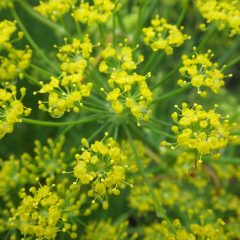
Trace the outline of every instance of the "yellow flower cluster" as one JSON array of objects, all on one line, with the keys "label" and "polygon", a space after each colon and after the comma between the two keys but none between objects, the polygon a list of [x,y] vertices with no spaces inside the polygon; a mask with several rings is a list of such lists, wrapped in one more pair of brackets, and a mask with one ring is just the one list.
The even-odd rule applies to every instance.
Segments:
[{"label": "yellow flower cluster", "polygon": [[61,209],[59,205],[61,205],[60,199],[58,195],[50,191],[50,187],[46,186],[40,187],[42,188],[37,189],[33,187],[29,190],[32,192],[33,196],[26,194],[23,190],[21,193],[22,201],[20,205],[17,209],[12,211],[14,216],[10,220],[13,226],[16,224],[16,226],[20,231],[23,235],[30,235],[34,236],[34,235],[38,238],[55,239],[56,235],[59,230],[59,224],[61,216]]},{"label": "yellow flower cluster", "polygon": [[[156,211],[155,206],[154,200],[151,196],[148,186],[142,184],[143,180],[142,178],[136,186],[134,183],[134,188],[132,189],[128,198],[128,204],[131,209],[137,210],[138,214],[138,215],[143,216],[147,214],[148,213]],[[154,192],[157,197],[159,197],[159,191],[158,191],[155,189],[154,188]]]},{"label": "yellow flower cluster", "polygon": [[42,145],[40,141],[38,140],[37,140],[33,143],[35,144],[34,151],[35,155],[31,162],[29,161],[27,166],[25,167],[29,168],[29,172],[33,172],[36,176],[44,178],[48,177],[52,179],[53,180],[56,178],[57,174],[61,174],[65,169],[66,171],[67,164],[63,161],[65,161],[65,153],[62,148],[65,142],[65,138],[63,136],[58,139],[58,141],[54,141],[53,139],[47,139],[47,141],[48,145]]},{"label": "yellow flower cluster", "polygon": [[[186,240],[195,240],[200,238],[205,239],[217,240],[220,239],[227,240],[228,238],[224,233],[222,226],[225,225],[224,221],[220,218],[214,221],[213,221],[205,216],[210,214],[203,214],[198,218],[201,223],[191,224],[189,229],[188,229],[182,225],[179,219],[175,219],[172,223],[172,227],[165,219],[160,223],[156,222],[144,228],[144,239],[149,240],[157,239]],[[208,212],[210,211],[205,211]]]},{"label": "yellow flower cluster", "polygon": [[[91,187],[88,192],[88,196],[94,198],[93,203],[97,200],[101,203],[104,209],[108,209],[108,199],[107,194],[120,195],[120,188],[124,187],[125,179],[125,169],[128,167],[125,163],[126,157],[121,151],[116,142],[113,138],[109,138],[106,140],[98,141],[90,145],[87,140],[83,137],[82,142],[85,148],[81,154],[76,154],[76,164],[73,169],[74,175],[79,180],[81,185],[90,185]],[[106,143],[102,142],[106,141]]]},{"label": "yellow flower cluster", "polygon": [[148,87],[146,80],[150,75],[150,73],[145,76],[138,74],[135,72],[137,65],[143,61],[143,56],[139,54],[137,61],[134,60],[133,52],[134,50],[127,46],[120,43],[118,48],[115,48],[110,45],[101,52],[102,60],[99,66],[99,72],[105,73],[109,75],[108,84],[111,91],[107,93],[106,100],[110,102],[112,107],[116,113],[120,114],[124,112],[125,109],[129,109],[131,113],[138,121],[141,120],[148,121],[151,111],[149,108],[149,106],[152,101],[152,93]]},{"label": "yellow flower cluster", "polygon": [[[17,77],[21,79],[22,79],[24,75],[23,74],[24,70],[29,66],[32,55],[32,52],[27,45],[25,50],[16,49],[12,44],[10,40],[13,34],[16,30],[16,23],[11,21],[5,20],[0,22],[0,84],[5,86],[10,84],[14,84],[16,80]],[[23,32],[18,32],[18,39],[19,39],[23,36]]]},{"label": "yellow flower cluster", "polygon": [[184,42],[185,40],[190,39],[190,36],[186,35],[182,33],[183,28],[182,26],[179,30],[177,26],[169,24],[165,18],[161,18],[160,19],[158,15],[151,21],[151,26],[146,28],[143,28],[144,37],[144,41],[147,46],[150,46],[153,51],[164,50],[167,55],[169,55],[173,54],[173,48],[181,46]]},{"label": "yellow flower cluster", "polygon": [[209,49],[207,53],[201,54],[196,53],[196,48],[194,48],[195,54],[190,58],[185,55],[182,56],[183,66],[179,70],[180,74],[189,80],[189,81],[181,79],[178,80],[178,85],[182,87],[188,84],[190,84],[194,87],[198,89],[197,93],[204,97],[207,95],[207,92],[200,89],[204,87],[209,88],[214,93],[218,93],[221,88],[225,84],[223,79],[226,77],[231,77],[232,74],[225,76],[222,72],[225,66],[221,69],[218,69],[218,64],[211,61],[211,58],[215,55]]},{"label": "yellow flower cluster", "polygon": [[126,240],[124,239],[132,240],[136,239],[137,235],[136,234],[133,236],[129,236],[127,232],[128,222],[126,221],[121,222],[116,224],[117,223],[112,223],[112,219],[107,219],[106,221],[100,220],[102,221],[92,222],[87,226],[85,231],[86,231],[85,235],[83,235],[82,239],[85,240],[101,239],[102,240]]},{"label": "yellow flower cluster", "polygon": [[149,226],[147,226],[143,229],[144,239],[149,240],[159,239],[178,240],[194,240],[196,239],[193,234],[188,231],[185,229],[183,227],[178,219],[175,219],[173,223],[175,225],[177,225],[173,232],[171,229],[171,225],[170,227],[166,220],[164,220],[160,223],[153,223]]},{"label": "yellow flower cluster", "polygon": [[80,6],[75,9],[72,14],[73,18],[77,21],[86,24],[91,25],[95,23],[105,23],[112,15],[112,13],[116,6],[115,2],[112,0],[94,0],[92,5],[91,5],[87,2],[81,1]]},{"label": "yellow flower cluster", "polygon": [[[230,31],[230,36],[232,37],[236,35],[240,34],[240,1],[238,0],[233,1],[225,0],[197,0],[196,3],[199,10],[204,18],[207,19],[207,23],[211,23],[211,22],[215,23],[218,29],[221,30],[228,28]],[[205,24],[203,24],[202,27],[205,28]]]},{"label": "yellow flower cluster", "polygon": [[34,8],[34,9],[42,15],[45,16],[49,17],[52,21],[56,21],[66,13],[70,11],[75,6],[76,0],[49,0],[45,1],[40,1],[40,4]]},{"label": "yellow flower cluster", "polygon": [[[174,112],[172,115],[172,119],[177,124],[172,127],[172,131],[176,134],[177,138],[177,146],[186,149],[195,151],[200,155],[200,159],[196,159],[201,161],[201,155],[211,154],[213,159],[219,158],[220,156],[219,150],[227,146],[231,142],[235,142],[239,141],[238,137],[231,133],[236,124],[229,123],[228,116],[224,118],[221,114],[215,112],[216,104],[213,109],[208,111],[204,110],[201,105],[195,104],[190,108],[187,103],[182,103],[182,110],[178,106],[174,106],[180,111],[180,113]],[[164,141],[160,144],[167,147],[172,145]]]},{"label": "yellow flower cluster", "polygon": [[62,116],[65,112],[69,112],[72,110],[75,112],[79,112],[79,109],[82,104],[81,102],[83,98],[89,96],[93,84],[91,82],[87,83],[84,83],[84,76],[86,69],[88,65],[91,60],[91,54],[93,46],[87,34],[82,41],[76,38],[74,38],[70,44],[65,43],[59,50],[57,56],[61,62],[61,73],[60,77],[51,76],[50,83],[45,84],[41,81],[42,87],[39,91],[39,93],[48,93],[48,102],[39,101],[39,108],[44,111],[48,111],[52,117],[58,118]]},{"label": "yellow flower cluster", "polygon": [[2,47],[3,44],[8,42],[9,41],[11,36],[16,30],[16,23],[11,21],[5,20],[4,20],[0,22],[0,46]]},{"label": "yellow flower cluster", "polygon": [[13,131],[14,125],[15,123],[20,122],[21,122],[21,118],[22,116],[26,116],[30,114],[31,110],[30,108],[25,108],[22,103],[21,101],[23,98],[25,94],[26,90],[25,88],[21,88],[20,90],[21,94],[21,97],[19,101],[16,96],[17,92],[15,86],[12,86],[10,90],[2,89],[0,87],[0,139],[4,137],[7,133],[11,133]]},{"label": "yellow flower cluster", "polygon": [[[136,173],[140,171],[139,170],[136,164],[136,161],[134,153],[131,146],[131,142],[129,141],[123,140],[121,143],[121,148],[124,154],[127,155],[129,167],[128,166],[128,171],[132,173]],[[151,160],[146,154],[146,149],[144,145],[141,141],[135,140],[134,143],[138,151],[138,155],[140,159],[141,157],[143,167],[146,168],[147,168]]]},{"label": "yellow flower cluster", "polygon": [[60,184],[55,187],[54,185],[50,187],[51,186],[46,185],[39,187],[41,188],[31,187],[29,190],[30,194],[26,193],[25,189],[21,189],[20,196],[23,199],[19,206],[15,209],[14,208],[11,210],[13,217],[9,219],[11,226],[18,229],[25,236],[32,237],[40,239],[55,239],[59,231],[68,232],[72,238],[76,238],[77,234],[73,230],[71,224],[67,223],[68,215],[67,217],[67,212],[72,210],[70,205],[68,206],[64,205],[65,201],[67,195],[61,196],[61,191],[68,191],[63,188],[62,184]]},{"label": "yellow flower cluster", "polygon": [[24,154],[18,159],[12,155],[6,160],[1,160],[0,158],[0,195],[3,199],[6,202],[10,203],[11,207],[13,207],[11,204],[10,194],[12,190],[16,190],[19,186],[22,187],[25,183],[30,183],[32,179],[29,179],[29,172],[26,168],[22,167],[20,163],[23,165],[28,162],[30,156],[28,154]]}]

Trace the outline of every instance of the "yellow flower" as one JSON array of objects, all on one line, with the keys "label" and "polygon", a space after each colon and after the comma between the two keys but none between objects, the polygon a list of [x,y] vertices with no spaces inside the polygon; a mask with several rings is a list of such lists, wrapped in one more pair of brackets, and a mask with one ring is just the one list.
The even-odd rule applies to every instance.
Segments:
[{"label": "yellow flower", "polygon": [[[216,104],[213,109],[208,111],[204,110],[202,106],[194,103],[193,107],[189,107],[187,103],[182,103],[182,109],[175,107],[181,112],[179,113],[176,112],[171,115],[173,119],[176,124],[173,129],[173,131],[176,135],[177,141],[177,146],[191,151],[195,151],[200,157],[200,161],[202,155],[206,155],[210,154],[213,159],[220,157],[219,151],[223,148],[225,148],[229,143],[233,143],[237,141],[238,137],[232,134],[232,130],[237,125],[229,123],[228,116],[224,118],[221,114],[215,112]],[[170,145],[166,141],[162,141],[161,145],[166,146]]]},{"label": "yellow flower", "polygon": [[160,20],[158,14],[151,22],[151,26],[146,28],[143,28],[144,37],[144,41],[147,46],[150,46],[153,51],[164,50],[167,55],[169,55],[173,54],[173,48],[181,46],[184,42],[185,40],[190,39],[190,36],[186,35],[182,33],[183,27],[180,28],[180,30],[174,25],[169,24],[166,19],[162,18]]},{"label": "yellow flower", "polygon": [[[30,64],[30,63],[32,56],[32,51],[28,46],[23,50],[18,49],[14,48],[11,42],[11,38],[13,34],[16,30],[16,24],[17,23],[6,20],[0,22],[0,78],[0,85],[7,86],[14,84],[15,84],[16,80],[16,78],[22,79],[24,75],[24,70],[26,70]],[[22,32],[18,32],[18,39],[14,39],[19,40],[23,36]]]},{"label": "yellow flower", "polygon": [[207,24],[208,23],[214,22],[219,30],[227,29],[226,28],[230,30],[230,34],[229,32],[230,37],[240,34],[240,2],[237,0],[238,1],[218,0],[197,0],[196,3],[197,7],[201,13],[203,17],[207,20]]},{"label": "yellow flower", "polygon": [[76,176],[82,185],[90,185],[91,187],[88,193],[89,196],[94,198],[93,203],[95,203],[95,200],[100,201],[102,204],[104,209],[108,208],[108,202],[107,193],[115,195],[119,195],[121,186],[125,183],[125,178],[126,164],[125,166],[126,156],[122,152],[115,141],[111,138],[101,140],[96,142],[90,145],[85,139],[81,139],[83,143],[87,148],[83,150],[81,154],[76,154],[76,163],[73,170],[75,178]]},{"label": "yellow flower", "polygon": [[86,233],[84,234],[82,239],[85,240],[99,239],[110,240],[123,240],[127,239],[131,240],[136,239],[132,237],[134,236],[128,236],[127,230],[128,224],[128,222],[126,221],[121,222],[117,224],[113,223],[111,219],[108,219],[104,221],[103,220],[99,221],[90,222],[90,223],[85,230]]},{"label": "yellow flower", "polygon": [[26,116],[30,114],[31,110],[30,108],[25,108],[21,101],[23,98],[25,94],[26,90],[25,88],[20,88],[21,96],[20,100],[17,99],[16,94],[17,94],[15,85],[14,87],[13,85],[10,90],[2,89],[0,89],[0,139],[4,137],[7,133],[9,133],[13,132],[14,126],[16,123],[21,122],[21,118],[22,116]]},{"label": "yellow flower", "polygon": [[8,42],[10,39],[12,35],[16,30],[16,23],[11,21],[5,20],[0,22],[0,46],[2,47],[3,44]]},{"label": "yellow flower", "polygon": [[44,102],[39,100],[39,108],[44,111],[48,111],[52,117],[59,118],[66,112],[73,110],[75,112],[79,112],[81,104],[82,99],[89,96],[93,85],[91,82],[87,83],[84,83],[84,79],[86,70],[89,64],[92,60],[91,55],[93,46],[87,34],[82,41],[76,38],[73,39],[71,43],[68,44],[65,39],[66,44],[59,48],[57,56],[61,63],[61,73],[60,77],[52,76],[49,83],[45,84],[44,85],[41,81],[42,87],[38,92],[43,94],[46,93],[48,94],[48,101]]},{"label": "yellow flower", "polygon": [[[109,75],[108,83],[110,91],[106,95],[106,100],[110,102],[112,107],[115,112],[119,114],[124,113],[124,110],[129,109],[131,113],[138,121],[141,120],[148,121],[151,111],[149,108],[149,106],[152,101],[152,93],[147,84],[146,79],[150,77],[150,73],[145,76],[139,74],[135,72],[138,66],[143,60],[143,56],[139,55],[136,60],[133,54],[134,50],[129,47],[125,44],[121,44],[120,43],[118,47],[114,48],[110,45],[108,47],[101,51],[102,60],[99,65],[99,71]],[[101,90],[105,91],[104,89]]]},{"label": "yellow flower", "polygon": [[87,2],[81,1],[80,5],[73,11],[72,15],[75,20],[82,23],[86,24],[91,25],[95,23],[105,23],[112,15],[112,13],[116,6],[115,2],[111,0],[94,0],[92,5],[91,5]]},{"label": "yellow flower", "polygon": [[207,92],[202,90],[202,88],[209,88],[214,94],[218,93],[221,88],[225,84],[223,79],[226,77],[230,77],[233,75],[224,75],[222,72],[225,66],[221,69],[218,68],[218,64],[211,61],[211,59],[214,55],[210,50],[206,53],[199,54],[196,52],[196,48],[194,48],[195,54],[190,57],[190,58],[185,55],[182,56],[183,62],[183,66],[179,70],[180,74],[189,80],[189,81],[181,79],[178,80],[178,85],[183,86],[190,84],[194,87],[198,89],[197,93],[204,97],[206,96]]},{"label": "yellow flower", "polygon": [[40,4],[34,8],[37,12],[38,11],[41,15],[49,17],[52,21],[57,21],[57,19],[61,17],[66,13],[70,11],[70,9],[74,8],[76,0],[48,0],[46,1],[40,1]]}]

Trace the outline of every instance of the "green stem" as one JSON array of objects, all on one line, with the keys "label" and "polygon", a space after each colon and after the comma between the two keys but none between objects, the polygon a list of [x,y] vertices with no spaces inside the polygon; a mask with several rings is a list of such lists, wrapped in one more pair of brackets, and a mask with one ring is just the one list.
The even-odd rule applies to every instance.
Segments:
[{"label": "green stem", "polygon": [[40,73],[44,74],[49,77],[50,76],[54,75],[53,74],[49,72],[44,69],[43,69],[40,67],[31,63],[30,66],[31,68],[39,72]]},{"label": "green stem", "polygon": [[149,128],[151,130],[164,136],[170,139],[176,140],[176,137],[170,134],[155,128],[157,126],[152,125],[154,124],[148,123],[143,123],[142,125]]},{"label": "green stem", "polygon": [[137,124],[130,123],[130,124],[132,131],[134,131],[135,134],[147,145],[156,152],[158,152],[159,145],[158,147],[156,143],[157,142],[155,142],[150,139],[146,138],[146,136],[143,132],[139,130],[140,128],[135,125]]},{"label": "green stem", "polygon": [[99,135],[99,133],[101,133],[109,124],[109,122],[107,122],[101,126],[95,131],[94,132],[88,139],[88,142],[92,142],[92,141],[95,137]]},{"label": "green stem", "polygon": [[152,122],[152,123],[166,126],[171,127],[172,125],[167,122],[166,122],[162,120],[156,119],[153,117],[150,118],[150,122]]},{"label": "green stem", "polygon": [[120,27],[122,32],[127,33],[126,27],[122,19],[123,19],[122,16],[121,17],[119,13],[116,13],[116,15],[118,19],[119,27]]},{"label": "green stem", "polygon": [[149,189],[149,191],[155,203],[156,211],[157,216],[160,217],[167,219],[167,216],[165,210],[160,203],[159,200],[156,195],[153,188],[151,183],[148,178],[144,170],[141,159],[139,158],[137,150],[131,135],[130,131],[129,131],[127,126],[124,124],[123,126],[127,135],[128,138],[133,151],[133,153],[135,156],[136,163],[140,171],[145,182]]},{"label": "green stem", "polygon": [[105,36],[104,31],[101,24],[98,24],[99,33],[100,33],[101,44],[103,44],[104,46]]},{"label": "green stem", "polygon": [[142,24],[144,18],[143,17],[143,13],[144,3],[140,3],[140,6],[138,8],[138,14],[137,25],[133,40],[133,44],[136,45],[140,35]]},{"label": "green stem", "polygon": [[49,20],[38,13],[28,4],[23,0],[18,0],[18,2],[25,11],[30,15],[47,26],[51,28],[57,32],[63,35],[65,33],[63,28],[62,26],[55,23]]},{"label": "green stem", "polygon": [[68,39],[71,39],[72,38],[71,34],[68,29],[64,21],[63,17],[62,17],[58,20],[60,20],[60,22],[62,25],[64,29]]},{"label": "green stem", "polygon": [[83,106],[80,108],[84,109],[89,110],[87,111],[98,113],[102,113],[103,114],[108,113],[107,110],[103,110],[95,108],[89,107],[91,106],[86,106],[84,103]]},{"label": "green stem", "polygon": [[197,47],[198,52],[199,50],[203,50],[202,49],[205,45],[207,41],[211,38],[216,31],[217,30],[215,26],[213,26],[210,30],[206,32],[200,40],[200,43]]},{"label": "green stem", "polygon": [[208,159],[204,159],[203,161],[208,163],[215,164],[227,164],[225,163],[234,164],[240,164],[240,158],[226,157],[221,157],[220,159],[216,161],[217,160]]},{"label": "green stem", "polygon": [[81,29],[79,23],[75,20],[74,20],[77,32],[78,37],[82,36],[81,35]]},{"label": "green stem", "polygon": [[148,73],[146,72],[147,70],[154,60],[156,58],[157,52],[152,52],[151,55],[146,63],[143,68],[141,72],[141,73],[145,74],[143,73]]},{"label": "green stem", "polygon": [[84,117],[79,120],[74,121],[60,122],[44,121],[27,118],[23,118],[21,119],[23,123],[26,123],[34,125],[45,126],[57,127],[64,126],[73,125],[77,125],[83,123],[92,122],[90,121],[95,121],[100,118],[105,118],[108,116],[101,114],[95,114],[93,115],[89,115],[91,116]]},{"label": "green stem", "polygon": [[189,85],[182,87],[170,92],[166,94],[161,96],[161,97],[155,99],[151,104],[155,104],[162,100],[164,100],[176,95],[177,95],[185,91],[189,88]]},{"label": "green stem", "polygon": [[24,73],[24,77],[26,77],[29,81],[31,83],[36,85],[41,86],[40,82],[28,74],[26,73]]},{"label": "green stem", "polygon": [[239,56],[236,58],[228,64],[225,65],[227,65],[226,68],[226,69],[229,68],[233,66],[239,62],[240,62],[240,56]]},{"label": "green stem", "polygon": [[55,69],[57,70],[57,67],[53,64],[52,60],[48,59],[46,54],[41,50],[32,38],[26,29],[24,25],[20,19],[14,8],[11,8],[11,11],[13,16],[17,22],[19,26],[24,33],[26,38],[33,48],[43,60]]},{"label": "green stem", "polygon": [[180,15],[179,17],[176,25],[179,27],[181,24],[186,14],[188,6],[188,0],[184,2],[183,1],[183,5],[184,5]]},{"label": "green stem", "polygon": [[112,35],[113,41],[113,47],[117,46],[116,45],[116,19],[115,12],[112,17],[112,22],[113,20],[112,24],[113,24],[112,29],[112,33],[113,37]]},{"label": "green stem", "polygon": [[161,78],[157,83],[156,81],[155,86],[154,84],[152,88],[153,90],[160,85],[165,81],[171,77],[176,71],[177,73],[177,71],[181,65],[183,63],[179,63],[181,64],[178,64],[178,66],[167,74],[168,75],[163,76],[163,78]]},{"label": "green stem", "polygon": [[115,125],[114,134],[114,139],[117,140],[119,131],[119,125],[117,124]]},{"label": "green stem", "polygon": [[233,57],[232,56],[238,49],[239,48],[240,36],[236,39],[236,40],[234,44],[226,51],[225,52],[221,57],[220,59],[219,57],[218,63],[221,65],[223,65],[229,57]]}]

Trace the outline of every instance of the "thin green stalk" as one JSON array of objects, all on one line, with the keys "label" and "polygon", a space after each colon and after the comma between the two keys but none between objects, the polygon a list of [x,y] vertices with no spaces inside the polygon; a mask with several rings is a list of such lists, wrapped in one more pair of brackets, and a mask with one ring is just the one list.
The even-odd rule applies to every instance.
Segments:
[{"label": "thin green stalk", "polygon": [[186,2],[183,2],[183,6],[184,5],[179,17],[176,25],[179,27],[181,24],[186,14],[188,7],[188,1],[184,1]]},{"label": "thin green stalk", "polygon": [[23,118],[21,119],[23,123],[26,123],[34,125],[45,126],[57,127],[64,126],[72,125],[76,125],[93,121],[95,121],[100,118],[105,118],[109,115],[98,114],[94,114],[86,117],[82,117],[81,119],[75,121],[57,122],[47,121],[35,120],[37,119]]},{"label": "thin green stalk", "polygon": [[152,52],[152,53],[150,57],[142,69],[141,73],[146,74],[148,73],[146,72],[149,67],[154,60],[157,53],[158,52]]},{"label": "thin green stalk", "polygon": [[197,50],[202,50],[202,49],[208,41],[214,34],[216,31],[217,30],[215,26],[213,26],[210,30],[206,32],[200,40],[200,44],[197,46]]},{"label": "thin green stalk", "polygon": [[136,45],[139,38],[140,32],[141,34],[142,23],[144,18],[143,17],[143,12],[144,6],[145,4],[141,2],[139,7],[138,10],[138,14],[137,25],[133,40],[133,44]]},{"label": "thin green stalk", "polygon": [[117,140],[119,132],[119,125],[117,124],[115,125],[114,134],[114,139]]},{"label": "thin green stalk", "polygon": [[108,120],[107,122],[106,122],[95,131],[94,132],[88,139],[88,142],[90,142],[104,130],[109,124]]},{"label": "thin green stalk", "polygon": [[18,2],[25,11],[30,15],[47,26],[51,28],[57,32],[61,34],[63,34],[65,33],[63,28],[62,26],[55,23],[51,21],[45,17],[44,17],[35,11],[34,10],[30,5],[23,0],[18,0]]},{"label": "thin green stalk", "polygon": [[104,30],[103,29],[101,24],[98,24],[99,33],[100,33],[101,44],[104,44],[105,38]]},{"label": "thin green stalk", "polygon": [[179,63],[176,68],[171,71],[160,79],[159,81],[155,83],[156,84],[152,86],[154,87],[151,87],[153,90],[160,85],[165,81],[168,79],[178,70],[182,63]]},{"label": "thin green stalk", "polygon": [[117,11],[116,15],[118,20],[119,26],[120,27],[122,32],[127,33],[126,27],[122,19],[123,19]]},{"label": "thin green stalk", "polygon": [[26,73],[24,73],[24,77],[26,77],[29,81],[31,83],[36,85],[41,86],[40,82],[28,74]]},{"label": "thin green stalk", "polygon": [[80,108],[85,109],[91,112],[100,113],[104,114],[107,113],[107,110],[102,110],[97,108],[93,108],[85,105],[84,103],[83,106]]},{"label": "thin green stalk", "polygon": [[57,68],[53,62],[51,61],[53,60],[48,59],[47,55],[41,50],[32,38],[19,17],[14,8],[11,8],[11,11],[13,16],[17,22],[19,26],[24,33],[26,38],[30,44],[39,56],[47,63],[55,69],[57,70]]},{"label": "thin green stalk", "polygon": [[148,178],[146,174],[140,158],[139,157],[137,150],[128,127],[124,124],[123,126],[125,130],[126,134],[128,138],[134,154],[135,156],[136,163],[138,167],[145,182],[149,189],[149,191],[155,203],[157,217],[163,218],[167,220],[167,216],[165,210],[160,203],[160,202],[155,193],[151,183]]},{"label": "thin green stalk", "polygon": [[162,120],[156,119],[153,117],[151,117],[150,120],[150,122],[154,122],[152,123],[166,126],[173,126],[167,122],[166,122]]},{"label": "thin green stalk", "polygon": [[71,39],[72,37],[72,36],[65,23],[63,17],[62,18],[61,16],[60,21],[64,29],[68,39]]},{"label": "thin green stalk", "polygon": [[112,39],[113,45],[113,47],[116,46],[116,19],[115,12],[112,17],[112,26],[113,24],[112,29],[112,37],[113,41]]},{"label": "thin green stalk", "polygon": [[220,164],[229,164],[227,163],[232,164],[240,164],[240,158],[227,157],[227,156],[225,157],[221,157],[218,161],[214,161],[211,159],[204,159],[204,162],[215,164],[215,163],[219,165]]},{"label": "thin green stalk", "polygon": [[226,69],[230,68],[239,62],[240,62],[240,56],[238,56],[238,57],[234,59],[234,60],[227,64]]},{"label": "thin green stalk", "polygon": [[176,137],[170,134],[160,130],[154,127],[157,127],[153,125],[155,124],[147,123],[143,123],[142,125],[149,128],[151,130],[164,136],[171,139],[176,140]]},{"label": "thin green stalk", "polygon": [[161,97],[155,99],[151,104],[155,104],[162,100],[164,100],[176,95],[177,95],[185,91],[189,88],[189,85],[182,87],[172,91],[166,94],[161,96]]},{"label": "thin green stalk", "polygon": [[74,19],[76,29],[77,31],[77,35],[80,37],[82,34],[81,29],[79,23],[75,20]]},{"label": "thin green stalk", "polygon": [[239,48],[240,36],[236,39],[236,40],[234,44],[226,51],[225,52],[219,59],[218,62],[220,65],[223,65],[229,57],[233,57],[232,56],[237,50]]},{"label": "thin green stalk", "polygon": [[31,68],[39,72],[40,73],[45,74],[47,76],[51,76],[54,74],[52,73],[51,73],[40,67],[36,65],[31,63],[30,66]]},{"label": "thin green stalk", "polygon": [[139,130],[140,128],[135,125],[136,124],[130,123],[131,128],[138,137],[147,145],[156,152],[158,152],[158,147],[151,139],[147,139],[145,134],[141,131]]}]

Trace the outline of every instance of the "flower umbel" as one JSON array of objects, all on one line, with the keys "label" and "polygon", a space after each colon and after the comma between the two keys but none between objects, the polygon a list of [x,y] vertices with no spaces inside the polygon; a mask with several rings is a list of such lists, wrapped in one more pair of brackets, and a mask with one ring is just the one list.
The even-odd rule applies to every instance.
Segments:
[{"label": "flower umbel", "polygon": [[14,127],[15,123],[20,122],[21,122],[21,117],[23,116],[27,116],[30,114],[31,110],[30,108],[26,108],[21,102],[25,94],[26,90],[25,88],[21,88],[20,90],[21,94],[21,98],[18,100],[16,96],[17,94],[16,87],[12,86],[10,90],[4,89],[0,89],[0,139],[4,137],[7,134],[13,132]]},{"label": "flower umbel", "polygon": [[151,76],[150,73],[145,76],[136,73],[137,65],[143,61],[143,56],[141,55],[138,56],[137,60],[134,60],[133,50],[125,44],[120,44],[116,49],[110,45],[101,52],[101,55],[103,59],[100,63],[99,67],[99,71],[105,73],[109,75],[108,84],[111,91],[106,93],[106,100],[110,102],[112,107],[116,113],[120,114],[124,112],[125,109],[129,109],[131,113],[138,121],[141,120],[148,121],[151,111],[149,108],[149,106],[152,101],[152,93],[147,84],[145,80]]},{"label": "flower umbel", "polygon": [[53,21],[56,21],[66,13],[70,11],[71,8],[74,8],[76,1],[77,0],[48,0],[46,1],[40,1],[40,4],[34,8],[34,9],[42,15],[48,17]]},{"label": "flower umbel", "polygon": [[181,46],[185,41],[185,40],[190,39],[190,36],[184,34],[180,31],[185,27],[181,27],[179,31],[177,26],[169,24],[165,18],[161,18],[160,19],[158,15],[151,21],[151,26],[146,28],[143,28],[143,32],[145,36],[144,41],[147,46],[150,46],[153,51],[164,50],[167,55],[169,55],[173,54],[173,48]]},{"label": "flower umbel", "polygon": [[197,93],[204,97],[206,96],[207,92],[202,90],[202,88],[209,88],[214,94],[218,93],[221,88],[225,84],[223,79],[226,77],[231,77],[233,74],[225,75],[222,73],[225,67],[224,65],[221,70],[218,67],[218,63],[211,62],[211,58],[215,55],[209,49],[207,53],[198,54],[196,51],[196,48],[194,48],[195,54],[190,58],[185,55],[182,56],[183,66],[179,70],[180,74],[189,80],[189,81],[181,79],[178,80],[178,85],[182,87],[188,84],[190,84],[198,90]]},{"label": "flower umbel", "polygon": [[[204,110],[201,105],[195,104],[190,108],[187,103],[182,103],[182,109],[176,106],[180,113],[175,112],[172,114],[172,118],[176,125],[172,126],[172,131],[176,134],[177,146],[181,148],[196,152],[200,157],[200,161],[202,156],[210,154],[213,159],[219,158],[221,149],[226,147],[229,143],[237,141],[238,137],[232,133],[233,128],[237,125],[231,123],[228,119],[229,116],[224,117],[220,114],[215,112],[215,109],[219,106],[215,105],[214,109],[208,110]],[[167,146],[172,146],[164,140],[160,145]],[[172,145],[174,148],[176,147]]]},{"label": "flower umbel", "polygon": [[61,73],[60,77],[52,76],[49,84],[45,84],[41,81],[42,87],[39,91],[39,93],[48,93],[48,101],[44,102],[39,100],[39,108],[44,111],[48,111],[52,117],[58,118],[62,116],[65,112],[69,112],[72,110],[75,112],[79,112],[81,104],[82,99],[89,96],[93,84],[91,82],[85,83],[84,82],[86,68],[91,60],[91,54],[93,46],[87,34],[82,41],[76,38],[74,38],[70,44],[66,43],[61,47],[59,49],[57,56],[61,62]]},{"label": "flower umbel", "polygon": [[120,195],[120,188],[124,186],[125,181],[125,173],[127,166],[125,163],[126,157],[122,152],[113,138],[104,139],[101,141],[95,141],[91,146],[85,138],[81,140],[84,146],[83,150],[81,154],[76,154],[76,164],[73,170],[75,175],[82,185],[91,185],[89,192],[88,190],[88,195],[94,198],[93,203],[97,200],[102,204],[104,209],[108,209],[108,199],[107,194]]},{"label": "flower umbel", "polygon": [[212,22],[216,25],[219,30],[228,29],[229,29],[230,33],[229,32],[230,37],[232,37],[240,34],[240,4],[239,0],[234,1],[222,0],[197,0],[196,2],[199,10],[203,16],[207,21],[207,23],[211,23]]}]

